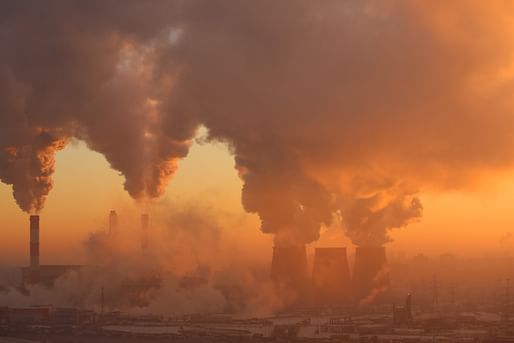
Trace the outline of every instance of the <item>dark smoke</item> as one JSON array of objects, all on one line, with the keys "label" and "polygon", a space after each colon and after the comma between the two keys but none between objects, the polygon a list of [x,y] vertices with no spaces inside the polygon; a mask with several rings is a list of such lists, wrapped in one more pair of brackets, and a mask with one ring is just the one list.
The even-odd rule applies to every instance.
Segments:
[{"label": "dark smoke", "polygon": [[[2,131],[0,137],[0,176],[2,181],[13,186],[14,195],[21,208],[26,211],[38,211],[43,207],[44,199],[51,187],[54,154],[72,136],[85,140],[89,147],[104,154],[113,168],[122,172],[126,179],[125,189],[136,199],[157,197],[163,192],[164,183],[174,173],[177,158],[186,156],[190,137],[194,136],[194,127],[184,127],[179,137],[163,131],[160,112],[155,99],[168,85],[148,83],[153,67],[145,60],[145,51],[151,49],[152,42],[165,33],[176,7],[172,2],[157,0],[147,4],[136,1],[119,2],[115,1],[56,1],[46,3],[31,1],[8,1],[0,3],[0,50],[0,118]],[[170,114],[166,120],[172,120],[174,115]]]},{"label": "dark smoke", "polygon": [[[329,225],[334,213],[343,213],[350,237],[358,244],[382,244],[389,240],[388,230],[407,225],[422,214],[417,190],[473,187],[486,175],[511,168],[514,161],[512,99],[513,7],[510,1],[483,2],[462,0],[449,2],[363,1],[226,1],[222,0],[158,1],[9,1],[0,3],[0,117],[2,132],[0,139],[1,180],[14,186],[16,199],[25,210],[40,208],[50,187],[51,167],[42,172],[43,163],[23,163],[40,148],[35,138],[40,132],[61,143],[73,136],[85,140],[91,148],[104,154],[113,168],[124,174],[126,190],[137,200],[158,197],[176,168],[178,159],[184,157],[199,125],[207,127],[210,139],[229,144],[244,184],[242,199],[245,210],[259,214],[263,231],[276,234],[275,239],[305,243],[318,239],[320,226]],[[21,169],[22,180],[12,177],[14,167]],[[365,184],[355,187],[354,180],[362,178]],[[52,149],[43,148],[51,162]]]}]

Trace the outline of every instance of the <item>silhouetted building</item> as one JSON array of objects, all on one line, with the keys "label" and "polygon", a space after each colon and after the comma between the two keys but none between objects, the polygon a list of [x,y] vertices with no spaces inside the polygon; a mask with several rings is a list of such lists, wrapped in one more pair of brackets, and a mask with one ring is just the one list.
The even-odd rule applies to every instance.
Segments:
[{"label": "silhouetted building", "polygon": [[39,238],[40,224],[40,219],[39,215],[30,215],[30,260],[29,267],[22,268],[22,284],[42,284],[46,286],[52,286],[55,280],[66,273],[73,270],[76,271],[80,270],[80,266],[76,265],[40,265],[40,242]]},{"label": "silhouetted building", "polygon": [[408,326],[412,323],[413,319],[412,312],[412,295],[408,294],[405,301],[405,305],[403,307],[394,305],[393,308],[393,325],[398,327],[399,326]]}]

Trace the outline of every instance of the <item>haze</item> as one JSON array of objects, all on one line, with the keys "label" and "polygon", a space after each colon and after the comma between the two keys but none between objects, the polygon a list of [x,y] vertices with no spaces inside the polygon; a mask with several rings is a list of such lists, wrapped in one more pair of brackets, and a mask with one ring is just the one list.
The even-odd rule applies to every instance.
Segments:
[{"label": "haze", "polygon": [[[304,275],[317,256],[347,265],[345,249],[314,251],[320,247],[346,247],[358,273],[360,260],[375,266],[366,291],[354,304],[372,304],[387,287],[370,282],[385,273],[385,250],[393,267],[408,261],[444,261],[456,255],[467,266],[477,259],[499,266],[510,260],[514,243],[514,2],[509,0],[401,1],[364,0],[288,1],[55,0],[51,1],[1,1],[0,11],[0,266],[31,266],[24,272],[54,270],[46,265],[64,265],[62,276],[49,278],[81,306],[100,307],[93,291],[104,290],[104,274],[113,274],[110,309],[142,308],[162,313],[166,300],[181,309],[179,313],[222,311],[263,314],[294,302],[270,286],[283,271],[301,270],[287,282],[309,284]],[[125,302],[116,285],[151,274],[149,289]],[[5,300],[40,301],[34,294],[66,304],[58,292],[21,291],[14,296],[9,287]],[[512,273],[499,267],[483,268],[476,275],[502,277]],[[109,225],[109,211],[115,211],[119,225]],[[294,295],[306,301],[308,291],[296,289]],[[470,283],[478,290],[483,281],[473,279]],[[408,288],[399,278],[392,285]],[[30,279],[37,291],[41,279]]]}]

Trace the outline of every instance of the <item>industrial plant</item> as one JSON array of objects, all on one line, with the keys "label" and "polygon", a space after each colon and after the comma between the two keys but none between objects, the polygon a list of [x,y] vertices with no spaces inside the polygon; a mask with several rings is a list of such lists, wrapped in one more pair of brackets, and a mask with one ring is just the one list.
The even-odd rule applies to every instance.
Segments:
[{"label": "industrial plant", "polygon": [[[316,247],[310,264],[306,245],[276,244],[271,257],[269,276],[277,295],[286,301],[272,315],[242,318],[230,310],[218,313],[191,313],[186,315],[164,316],[150,313],[142,314],[122,311],[108,304],[112,295],[104,292],[104,287],[95,291],[100,302],[98,307],[63,307],[50,304],[37,304],[27,307],[6,306],[0,303],[0,336],[57,341],[81,336],[81,341],[88,342],[128,339],[140,342],[166,340],[184,342],[211,342],[218,341],[249,342],[302,341],[361,342],[514,342],[514,323],[510,315],[510,287],[507,283],[498,305],[487,301],[457,302],[453,293],[453,299],[439,300],[436,278],[430,283],[432,299],[427,306],[427,292],[403,292],[401,277],[396,277],[398,262],[389,263],[383,246],[360,246],[353,251],[351,264],[346,247]],[[52,289],[57,280],[69,273],[83,274],[89,266],[69,265],[45,265],[40,263],[40,247],[39,232],[42,227],[39,215],[31,215],[28,227],[30,232],[29,253],[29,265],[21,268],[20,289],[28,295],[36,287]],[[148,272],[137,279],[127,281],[123,286],[124,297],[130,298],[133,306],[145,306],[145,295],[163,286],[159,272]],[[150,216],[145,213],[140,216],[141,257],[145,258],[152,249],[149,238]],[[120,235],[117,212],[113,210],[108,215],[107,237],[117,240]],[[195,280],[190,277],[182,280],[180,287],[190,289],[203,282],[201,277]],[[413,261],[419,264],[420,256]]]},{"label": "industrial plant", "polygon": [[30,224],[29,228],[30,232],[30,242],[29,249],[30,253],[29,260],[30,261],[29,266],[22,268],[22,284],[25,285],[42,284],[51,288],[55,280],[70,271],[79,271],[81,266],[75,265],[40,265],[40,242],[39,238],[40,234],[40,215],[30,215]]}]

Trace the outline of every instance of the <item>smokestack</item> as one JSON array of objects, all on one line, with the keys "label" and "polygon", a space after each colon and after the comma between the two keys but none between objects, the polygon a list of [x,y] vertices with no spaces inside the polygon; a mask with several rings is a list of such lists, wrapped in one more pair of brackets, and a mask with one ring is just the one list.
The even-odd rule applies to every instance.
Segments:
[{"label": "smokestack", "polygon": [[271,278],[275,285],[281,289],[290,290],[300,296],[304,294],[308,285],[308,274],[306,250],[305,245],[289,245],[281,245],[273,247],[273,253],[271,269]]},{"label": "smokestack", "polygon": [[30,218],[30,267],[34,269],[38,269],[40,264],[39,259],[39,215],[31,215]]},{"label": "smokestack", "polygon": [[141,231],[142,229],[141,238],[141,246],[143,254],[148,252],[148,233],[150,222],[149,215],[147,214],[142,214],[141,217]]},{"label": "smokestack", "polygon": [[109,216],[109,234],[112,235],[117,235],[118,233],[118,218],[117,214],[115,210],[111,210]]},{"label": "smokestack", "polygon": [[344,246],[339,248],[316,248],[315,253],[312,277],[314,289],[314,300],[317,305],[340,305],[349,303],[351,300],[351,286],[350,274],[347,257],[347,252]]},{"label": "smokestack", "polygon": [[385,248],[380,246],[372,247],[367,246],[365,247],[357,247],[356,252],[353,276],[353,290],[357,302],[364,304],[378,303],[387,301],[390,295],[390,287],[389,274],[387,266]]}]

